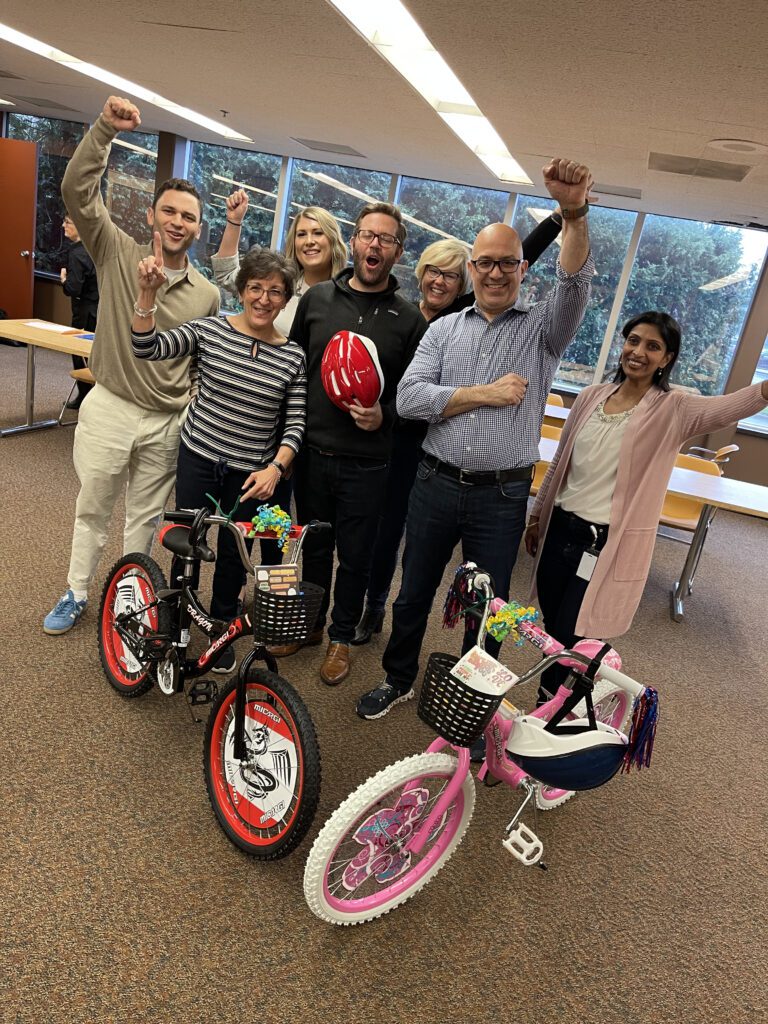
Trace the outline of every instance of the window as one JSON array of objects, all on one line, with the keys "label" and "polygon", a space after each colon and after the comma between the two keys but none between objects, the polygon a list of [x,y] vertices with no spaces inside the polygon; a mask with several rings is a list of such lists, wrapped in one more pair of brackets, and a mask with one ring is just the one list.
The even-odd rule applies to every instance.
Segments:
[{"label": "window", "polygon": [[392,177],[387,173],[299,160],[294,160],[289,188],[289,201],[285,227],[286,231],[301,208],[308,206],[317,206],[330,212],[338,221],[344,238],[349,241],[358,212],[369,201],[388,201]]},{"label": "window", "polygon": [[[203,224],[200,238],[191,251],[190,255],[202,273],[212,280],[210,256],[218,250],[226,219],[226,197],[239,187],[245,189],[249,197],[249,210],[243,223],[240,248],[244,251],[255,245],[267,246],[271,244],[277,197],[277,192],[282,162],[281,157],[227,147],[198,143],[191,143],[188,177],[200,192],[203,202]],[[222,294],[222,308],[237,308],[237,301],[228,295]]]},{"label": "window", "polygon": [[679,321],[682,331],[681,351],[671,376],[671,382],[693,388],[706,396],[723,393],[734,354],[768,246],[768,239],[764,233],[660,216],[647,216],[644,224],[635,261],[607,363],[608,372],[617,365],[622,340],[619,331],[626,320],[643,311],[657,310],[669,313]]},{"label": "window", "polygon": [[407,234],[406,245],[399,264],[395,269],[404,296],[415,301],[420,296],[414,270],[423,250],[432,243],[446,237],[455,238],[467,244],[467,255],[479,230],[490,223],[503,222],[509,199],[509,193],[474,187],[420,179],[403,177],[398,196],[398,204],[404,214],[421,223],[414,223],[406,219]]},{"label": "window", "polygon": [[61,182],[68,162],[85,131],[85,126],[79,123],[15,113],[8,113],[8,138],[38,143],[38,168],[37,211],[35,251],[35,271],[58,274],[65,261],[65,252],[68,245],[63,233],[62,223],[64,210],[61,194]]},{"label": "window", "polygon": [[138,132],[123,132],[113,140],[106,171],[102,179],[102,194],[107,208],[114,223],[132,237],[141,242],[150,241],[150,233],[146,217],[147,210],[152,204],[155,188],[158,140],[156,135]]},{"label": "window", "polygon": [[[610,313],[635,222],[636,213],[593,206],[588,214],[591,246],[596,259],[596,273],[593,279],[591,297],[581,326],[565,353],[556,374],[555,383],[568,388],[581,388],[592,383]],[[555,268],[560,249],[561,235],[556,240],[528,271],[520,294],[527,303],[541,301],[555,284]],[[553,200],[519,195],[512,224],[523,239],[557,207]]]},{"label": "window", "polygon": [[[768,434],[768,406],[760,412],[740,422],[738,426]],[[761,383],[768,379],[768,335],[766,338],[761,355],[756,368],[752,383],[756,384]]]}]

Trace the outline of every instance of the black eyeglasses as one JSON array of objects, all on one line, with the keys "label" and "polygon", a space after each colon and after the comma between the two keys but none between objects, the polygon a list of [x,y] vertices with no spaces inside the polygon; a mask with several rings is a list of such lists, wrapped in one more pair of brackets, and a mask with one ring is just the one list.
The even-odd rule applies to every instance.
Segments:
[{"label": "black eyeglasses", "polygon": [[469,261],[474,267],[477,272],[484,274],[491,272],[496,266],[504,273],[512,273],[516,271],[523,261],[521,259],[509,258],[503,258],[498,260],[494,260],[490,258],[482,257]]},{"label": "black eyeglasses", "polygon": [[436,280],[442,276],[446,284],[454,284],[459,280],[461,276],[458,272],[446,271],[431,265],[427,265],[425,268],[424,273],[429,279]]},{"label": "black eyeglasses", "polygon": [[382,249],[388,249],[400,243],[397,237],[387,233],[381,233],[372,231],[368,229],[359,229],[353,233],[358,238],[365,244],[370,244],[374,239],[378,239]]}]

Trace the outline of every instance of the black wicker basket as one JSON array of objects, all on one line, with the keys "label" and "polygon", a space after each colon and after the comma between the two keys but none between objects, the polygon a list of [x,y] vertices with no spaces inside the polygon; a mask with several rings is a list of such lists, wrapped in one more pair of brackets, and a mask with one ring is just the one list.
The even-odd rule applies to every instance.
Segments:
[{"label": "black wicker basket", "polygon": [[420,718],[443,738],[454,745],[468,747],[480,736],[500,704],[503,695],[490,695],[476,691],[451,674],[451,670],[459,659],[454,656],[442,653],[433,653],[428,660],[419,700],[418,713]]},{"label": "black wicker basket", "polygon": [[324,589],[314,584],[302,581],[299,585],[299,593],[295,595],[280,594],[256,588],[254,592],[253,615],[254,636],[257,643],[265,645],[273,644],[302,643],[306,641],[314,630],[324,593]]}]

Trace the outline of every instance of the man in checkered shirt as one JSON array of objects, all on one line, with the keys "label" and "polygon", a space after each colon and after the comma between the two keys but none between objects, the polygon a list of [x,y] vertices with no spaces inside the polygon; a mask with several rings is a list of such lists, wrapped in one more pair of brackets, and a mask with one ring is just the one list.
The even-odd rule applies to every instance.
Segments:
[{"label": "man in checkered shirt", "polygon": [[[367,720],[383,717],[394,704],[413,698],[421,646],[434,596],[457,543],[461,541],[463,559],[474,561],[492,574],[497,595],[508,599],[510,580],[525,522],[527,504],[547,397],[559,363],[584,316],[594,271],[587,226],[589,171],[584,164],[555,158],[543,170],[545,187],[563,211],[563,231],[556,285],[543,300],[527,308],[517,298],[527,268],[518,234],[509,226],[493,223],[478,233],[469,262],[476,299],[474,306],[431,323],[398,387],[397,408],[401,417],[429,422],[424,451],[409,503],[401,590],[393,608],[392,633],[382,660],[387,679],[359,699],[356,713]],[[475,642],[475,633],[464,633],[464,652]],[[495,656],[499,645],[489,637],[485,648]]]}]

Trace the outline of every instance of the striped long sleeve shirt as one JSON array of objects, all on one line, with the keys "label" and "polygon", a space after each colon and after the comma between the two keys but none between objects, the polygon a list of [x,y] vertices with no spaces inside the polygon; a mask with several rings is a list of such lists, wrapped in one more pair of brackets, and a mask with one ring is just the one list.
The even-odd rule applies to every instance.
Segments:
[{"label": "striped long sleeve shirt", "polygon": [[[403,418],[425,420],[430,423],[423,449],[440,460],[467,471],[492,471],[529,466],[539,460],[538,444],[547,398],[559,361],[582,321],[590,292],[594,263],[591,253],[578,273],[567,275],[557,262],[557,283],[544,300],[526,308],[520,301],[488,322],[476,305],[431,323],[400,383],[397,398],[397,411]],[[457,388],[489,384],[511,372],[528,380],[526,393],[521,404],[498,407],[483,406],[445,419],[442,413]]]},{"label": "striped long sleeve shirt", "polygon": [[205,317],[164,332],[132,333],[133,352],[137,358],[156,360],[193,356],[191,372],[194,396],[182,431],[183,442],[193,452],[212,461],[225,460],[232,468],[250,472],[264,465],[274,458],[279,446],[286,445],[298,452],[304,435],[306,420],[306,378],[304,353],[295,342],[290,341],[278,346],[254,339],[235,330],[226,317]]}]

